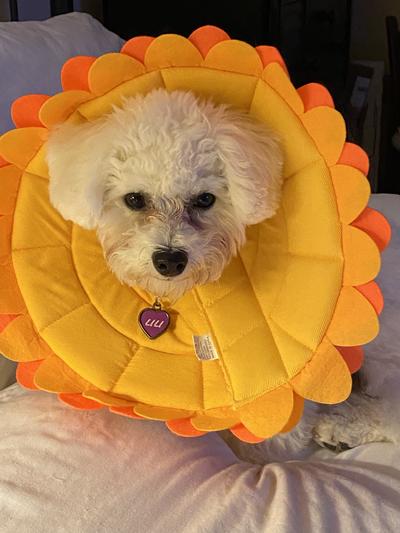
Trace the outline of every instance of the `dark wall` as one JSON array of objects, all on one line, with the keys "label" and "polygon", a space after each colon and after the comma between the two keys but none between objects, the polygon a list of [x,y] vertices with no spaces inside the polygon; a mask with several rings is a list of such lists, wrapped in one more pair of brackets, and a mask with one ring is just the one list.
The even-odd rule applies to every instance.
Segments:
[{"label": "dark wall", "polygon": [[103,15],[106,26],[126,39],[136,35],[145,34],[152,36],[170,32],[188,36],[197,27],[207,24],[220,26],[237,38],[245,40],[253,44],[260,44],[266,39],[268,32],[268,15],[269,1],[261,0],[240,1],[226,0],[203,0],[198,2],[188,1],[142,2],[139,9],[137,2],[126,0],[114,0],[104,2]]}]

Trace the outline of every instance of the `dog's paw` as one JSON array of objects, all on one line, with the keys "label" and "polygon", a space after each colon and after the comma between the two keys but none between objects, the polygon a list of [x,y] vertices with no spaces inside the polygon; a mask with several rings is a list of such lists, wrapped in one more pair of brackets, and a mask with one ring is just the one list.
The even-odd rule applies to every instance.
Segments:
[{"label": "dog's paw", "polygon": [[322,447],[327,448],[333,451],[340,452],[353,448],[361,444],[360,440],[357,435],[349,434],[349,428],[344,419],[336,415],[323,415],[312,431],[314,441]]},{"label": "dog's paw", "polygon": [[371,401],[358,398],[333,407],[326,414],[321,414],[317,422],[312,431],[314,441],[321,446],[337,452],[345,451],[367,443],[387,441],[383,435],[379,419]]}]

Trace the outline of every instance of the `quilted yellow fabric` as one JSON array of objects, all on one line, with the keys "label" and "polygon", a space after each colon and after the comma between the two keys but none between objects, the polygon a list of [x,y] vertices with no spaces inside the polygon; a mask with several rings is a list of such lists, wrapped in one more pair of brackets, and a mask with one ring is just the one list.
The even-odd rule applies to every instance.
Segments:
[{"label": "quilted yellow fabric", "polygon": [[[8,357],[20,362],[17,376],[22,385],[57,393],[62,400],[78,408],[94,409],[108,406],[112,411],[132,417],[165,420],[173,432],[190,437],[226,427],[243,440],[257,442],[294,426],[301,417],[303,398],[334,404],[347,398],[351,389],[351,373],[362,365],[361,345],[373,339],[378,331],[377,313],[382,309],[382,295],[373,280],[380,268],[380,250],[389,242],[390,230],[382,215],[366,207],[369,195],[367,158],[360,148],[345,142],[345,125],[327,90],[313,83],[296,90],[291,83],[284,64],[276,49],[264,46],[255,49],[243,42],[232,40],[219,28],[203,27],[186,39],[177,35],[133,38],[121,51],[96,58],[80,57],[69,59],[62,71],[63,92],[50,98],[43,95],[28,95],[13,104],[12,113],[17,128],[0,138],[1,219],[0,304],[1,321],[0,350]],[[283,141],[285,156],[283,201],[277,216],[247,230],[247,243],[217,282],[195,288],[170,309],[172,327],[155,341],[145,337],[136,319],[142,309],[151,305],[155,297],[133,287],[121,286],[107,267],[95,234],[65,221],[49,204],[47,167],[44,160],[47,130],[62,121],[92,121],[118,105],[123,97],[147,92],[157,87],[188,90],[243,109],[275,130]],[[193,335],[210,334],[220,358],[202,362],[194,355]]]}]

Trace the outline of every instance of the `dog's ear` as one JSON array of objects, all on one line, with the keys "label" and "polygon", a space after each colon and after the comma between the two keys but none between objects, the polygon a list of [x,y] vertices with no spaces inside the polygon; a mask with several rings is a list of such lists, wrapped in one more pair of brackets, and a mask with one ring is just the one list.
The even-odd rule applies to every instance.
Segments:
[{"label": "dog's ear", "polygon": [[233,205],[242,223],[246,225],[255,224],[274,215],[279,207],[281,197],[283,157],[281,148],[277,139],[265,126],[252,119],[246,113],[230,109],[225,109],[223,114],[214,126],[214,134],[216,139],[219,156],[224,166]]},{"label": "dog's ear", "polygon": [[64,124],[56,128],[50,133],[47,145],[47,160],[50,178],[49,190],[50,200],[52,204],[66,220],[70,220],[87,229],[96,228],[101,211],[104,191],[104,178],[102,170],[102,155],[104,151],[103,143],[105,123],[101,121],[78,125]]}]

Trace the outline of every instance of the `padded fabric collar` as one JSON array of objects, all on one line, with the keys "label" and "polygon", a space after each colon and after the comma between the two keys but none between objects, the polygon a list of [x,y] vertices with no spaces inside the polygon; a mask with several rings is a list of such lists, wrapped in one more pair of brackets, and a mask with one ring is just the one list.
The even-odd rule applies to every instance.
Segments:
[{"label": "padded fabric collar", "polygon": [[[0,310],[3,330],[0,336],[0,348],[6,356],[20,362],[18,376],[22,385],[58,393],[61,399],[79,408],[99,408],[107,404],[113,411],[130,416],[165,420],[172,431],[184,435],[200,435],[207,431],[230,428],[238,437],[253,443],[294,426],[301,415],[303,398],[330,404],[345,400],[351,389],[350,373],[361,365],[363,344],[373,339],[378,331],[377,314],[382,308],[382,297],[374,279],[380,267],[380,251],[387,243],[391,231],[382,215],[366,207],[369,195],[368,162],[362,149],[345,142],[345,124],[326,89],[316,83],[294,90],[279,53],[272,47],[253,48],[243,42],[231,40],[222,30],[205,26],[187,38],[167,34],[156,39],[141,37],[130,40],[119,54],[107,54],[98,58],[77,57],[68,61],[61,72],[65,91],[50,98],[39,95],[22,96],[12,107],[16,128],[0,138],[2,197],[0,208],[2,219]],[[136,317],[153,300],[141,291],[121,285],[108,270],[94,232],[86,231],[62,219],[49,203],[45,154],[47,129],[62,121],[81,122],[99,117],[121,102],[122,97],[143,93],[158,87],[187,90],[242,108],[274,129],[283,140],[285,155],[283,202],[276,217],[248,229],[247,242],[217,282],[195,288],[170,309],[172,324],[166,333],[152,341],[142,333]],[[219,359],[200,362],[194,352],[193,335],[211,335]]]}]

